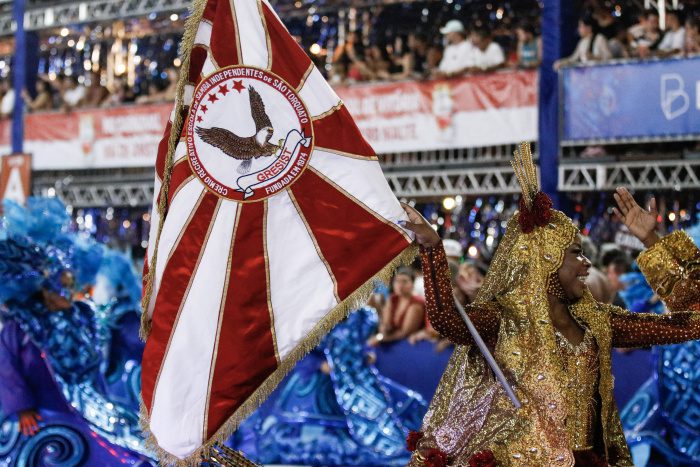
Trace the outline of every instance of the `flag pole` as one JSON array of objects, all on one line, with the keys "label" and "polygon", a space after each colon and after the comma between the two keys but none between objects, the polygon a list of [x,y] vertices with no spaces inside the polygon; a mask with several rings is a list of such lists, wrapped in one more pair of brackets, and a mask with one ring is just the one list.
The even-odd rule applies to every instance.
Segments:
[{"label": "flag pole", "polygon": [[464,321],[474,341],[481,352],[484,358],[492,370],[516,409],[520,409],[522,405],[512,389],[490,351],[465,311],[463,306],[455,299],[455,305],[460,315]]}]

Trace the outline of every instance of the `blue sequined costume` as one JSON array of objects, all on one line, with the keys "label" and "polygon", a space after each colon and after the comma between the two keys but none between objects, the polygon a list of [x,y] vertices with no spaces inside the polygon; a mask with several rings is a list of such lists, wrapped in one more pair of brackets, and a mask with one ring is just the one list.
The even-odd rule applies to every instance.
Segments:
[{"label": "blue sequined costume", "polygon": [[405,465],[410,455],[405,448],[405,438],[409,430],[417,430],[427,407],[425,400],[418,394],[382,377],[370,361],[364,342],[377,327],[377,316],[373,309],[363,308],[353,313],[333,330],[311,354],[301,361],[262,407],[247,420],[230,442],[232,446],[245,452],[246,456],[261,463],[279,463],[313,465],[371,466],[394,465]]}]

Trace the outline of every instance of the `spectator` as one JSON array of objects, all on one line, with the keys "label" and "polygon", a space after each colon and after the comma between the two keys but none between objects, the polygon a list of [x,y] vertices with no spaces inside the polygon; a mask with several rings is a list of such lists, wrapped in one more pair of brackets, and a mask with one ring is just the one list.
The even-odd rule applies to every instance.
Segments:
[{"label": "spectator", "polygon": [[571,56],[557,61],[554,66],[557,69],[564,65],[579,63],[584,64],[611,59],[611,55],[607,41],[603,35],[595,32],[595,23],[589,16],[579,20],[578,30],[580,39],[574,52]]},{"label": "spectator", "polygon": [[161,92],[159,97],[161,101],[166,102],[170,102],[175,100],[177,93],[178,80],[179,76],[177,70],[173,68],[166,69],[167,83],[166,87]]},{"label": "spectator", "polygon": [[337,76],[341,76],[341,80],[349,79],[355,81],[362,80],[361,69],[364,65],[362,59],[364,52],[360,39],[360,33],[354,31],[347,34],[346,40],[336,48],[333,59],[333,62]]},{"label": "spectator", "polygon": [[53,90],[49,82],[41,78],[39,78],[36,83],[36,97],[32,99],[29,93],[23,89],[22,96],[27,108],[30,112],[51,110],[53,107]]},{"label": "spectator", "polygon": [[116,79],[114,86],[114,91],[103,101],[102,106],[107,107],[133,103],[136,101],[136,97],[134,93],[133,88],[121,79]]},{"label": "spectator", "polygon": [[85,90],[85,96],[83,102],[83,106],[88,107],[98,107],[102,105],[105,100],[109,97],[109,92],[107,88],[101,85],[100,80],[100,74],[92,71],[89,75],[89,86]]},{"label": "spectator", "polygon": [[445,48],[437,72],[434,73],[435,77],[448,77],[457,76],[466,72],[473,62],[473,53],[474,47],[466,38],[466,33],[463,24],[457,19],[448,21],[444,27],[440,29],[440,33],[444,36],[448,44]]},{"label": "spectator", "polygon": [[505,56],[502,47],[497,43],[493,41],[490,30],[484,27],[474,29],[471,35],[471,41],[473,45],[472,56],[470,71],[477,72],[485,72],[495,70],[504,66],[505,62]]},{"label": "spectator", "polygon": [[377,44],[366,48],[364,63],[361,68],[362,80],[386,80],[390,78],[391,62],[385,49],[380,48]]},{"label": "spectator", "polygon": [[613,16],[610,10],[603,7],[596,7],[592,13],[592,17],[595,21],[597,26],[596,30],[606,38],[609,40],[616,37],[618,29],[617,21]]},{"label": "spectator", "polygon": [[486,272],[484,268],[481,268],[475,264],[471,263],[464,263],[459,266],[459,271],[456,280],[457,290],[455,294],[462,305],[473,303],[479,290],[483,284]]},{"label": "spectator", "polygon": [[177,90],[178,78],[177,71],[172,68],[166,69],[167,79],[166,87],[162,90],[160,90],[156,82],[152,81],[148,83],[148,94],[140,96],[136,99],[136,103],[146,103],[169,102],[174,101],[176,96]]},{"label": "spectator", "polygon": [[686,33],[681,16],[681,13],[677,10],[668,10],[666,18],[667,28],[661,41],[658,46],[658,50],[657,55],[661,57],[669,57],[682,55],[685,47],[685,37]]},{"label": "spectator", "polygon": [[11,79],[8,77],[0,82],[0,92],[1,96],[0,105],[0,117],[2,119],[11,117],[14,109],[15,99],[15,93],[11,83]]},{"label": "spectator", "polygon": [[628,31],[628,40],[632,55],[642,58],[647,58],[658,46],[661,39],[661,35],[659,27],[659,17],[657,11],[650,9],[644,12],[639,18],[638,24],[631,27]]},{"label": "spectator", "polygon": [[686,56],[690,56],[700,54],[700,37],[699,24],[698,19],[693,17],[689,17],[686,21],[685,26],[686,34],[685,41],[685,45],[684,52]]},{"label": "spectator", "polygon": [[146,93],[139,95],[136,99],[136,103],[144,104],[156,101],[159,93],[160,92],[157,85],[155,81],[151,81],[147,83]]},{"label": "spectator", "polygon": [[536,35],[535,29],[530,23],[521,23],[516,29],[516,34],[518,39],[517,52],[517,66],[521,68],[535,68],[539,66],[541,62],[542,52],[542,45],[541,38]]},{"label": "spectator", "polygon": [[420,33],[412,33],[408,35],[407,44],[407,49],[400,59],[399,62],[400,71],[392,76],[395,79],[406,79],[413,78],[417,79],[424,78],[428,73],[427,66],[428,44],[426,36]]},{"label": "spectator", "polygon": [[368,345],[375,346],[383,342],[389,342],[403,339],[414,333],[423,327],[425,318],[424,304],[421,300],[413,295],[413,291],[415,274],[411,268],[399,268],[392,281],[392,294],[382,311],[379,332],[370,338]]},{"label": "spectator", "polygon": [[626,306],[619,292],[625,288],[625,284],[621,281],[621,276],[628,272],[630,265],[626,254],[619,250],[611,250],[604,255],[602,259],[603,266],[608,278],[608,284],[612,294],[613,294],[612,304],[617,306],[624,307]]},{"label": "spectator", "polygon": [[608,40],[608,47],[611,54],[611,58],[616,59],[620,59],[629,58],[628,45],[628,32],[621,24],[617,24],[617,31],[614,37]]},{"label": "spectator", "polygon": [[86,88],[79,83],[76,77],[65,75],[62,81],[62,89],[61,94],[62,102],[62,106],[64,110],[68,111],[81,106],[86,94]]},{"label": "spectator", "polygon": [[426,57],[426,72],[428,76],[434,75],[438,69],[443,57],[443,49],[441,45],[436,43],[432,43],[434,44],[429,45]]}]

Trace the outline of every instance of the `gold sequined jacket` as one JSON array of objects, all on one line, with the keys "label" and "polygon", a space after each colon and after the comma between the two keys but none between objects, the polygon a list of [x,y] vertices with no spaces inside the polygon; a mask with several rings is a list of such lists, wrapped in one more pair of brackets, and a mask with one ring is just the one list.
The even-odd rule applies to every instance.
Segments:
[{"label": "gold sequined jacket", "polygon": [[[423,424],[424,435],[409,465],[424,465],[422,452],[436,447],[449,455],[449,465],[469,465],[470,456],[482,451],[491,451],[500,465],[573,465],[576,448],[570,441],[577,436],[575,419],[578,407],[570,407],[572,399],[566,395],[567,376],[556,348],[555,330],[544,311],[538,315],[524,311],[533,307],[530,296],[541,296],[544,292],[536,282],[528,285],[527,278],[517,292],[498,296],[488,302],[467,306],[467,313],[513,385],[524,407],[516,411],[483,363],[464,323],[455,309],[446,259],[443,248],[421,249],[425,283],[426,307],[430,322],[437,331],[458,345]],[[597,378],[579,383],[595,385],[593,402],[597,416],[593,423],[580,425],[594,431],[587,438],[596,440],[595,450],[612,466],[632,466],[613,395],[613,379],[611,371],[611,347],[635,347],[676,343],[700,338],[700,313],[681,312],[665,315],[631,313],[618,307],[596,302],[588,292],[569,308],[573,317],[592,338],[597,354]],[[574,239],[576,232],[572,229],[560,246],[548,241],[524,243],[523,236],[516,237],[506,251],[511,255],[537,247],[543,250],[522,261],[542,256],[557,267],[553,254]],[[665,265],[649,261],[656,275],[662,278]],[[649,258],[674,253],[662,253],[648,252]],[[685,267],[680,255],[676,252],[679,268]],[[581,410],[580,417],[588,416],[587,410]],[[656,251],[671,243],[668,239]],[[662,282],[673,289],[668,281]]]},{"label": "gold sequined jacket", "polygon": [[657,242],[654,246],[640,254],[637,260],[639,267],[652,287],[671,311],[690,309],[700,310],[700,251],[684,231],[676,231]]}]

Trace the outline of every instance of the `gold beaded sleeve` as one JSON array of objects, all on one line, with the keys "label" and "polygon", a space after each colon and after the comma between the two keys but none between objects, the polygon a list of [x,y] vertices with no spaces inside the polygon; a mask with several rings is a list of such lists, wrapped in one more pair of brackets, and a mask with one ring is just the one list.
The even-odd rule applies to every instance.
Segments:
[{"label": "gold beaded sleeve", "polygon": [[640,254],[637,261],[641,270],[652,287],[664,301],[670,310],[700,310],[700,251],[684,231],[676,231],[658,241],[654,246]]},{"label": "gold beaded sleeve", "polygon": [[612,305],[600,305],[608,308],[611,318],[612,346],[628,348],[679,343],[691,340],[700,339],[700,312],[690,311],[681,311],[664,314],[644,313],[633,313]]},{"label": "gold beaded sleeve", "polygon": [[[467,327],[456,308],[453,295],[449,269],[446,256],[442,246],[431,248],[421,247],[421,258],[424,276],[426,307],[429,321],[436,331],[456,344],[474,344]],[[496,302],[488,304],[470,305],[466,306],[465,310],[482,338],[488,343],[495,343],[498,333],[500,322],[500,308]]]}]

